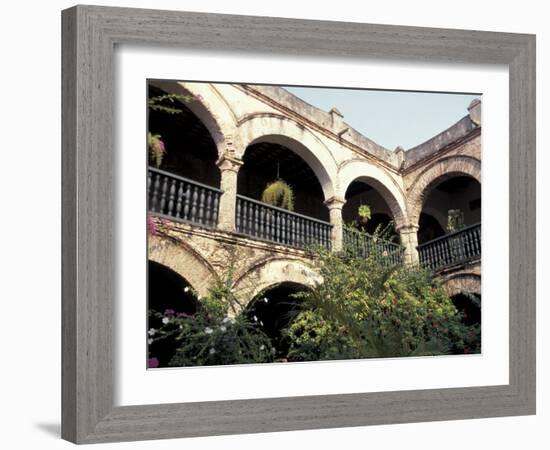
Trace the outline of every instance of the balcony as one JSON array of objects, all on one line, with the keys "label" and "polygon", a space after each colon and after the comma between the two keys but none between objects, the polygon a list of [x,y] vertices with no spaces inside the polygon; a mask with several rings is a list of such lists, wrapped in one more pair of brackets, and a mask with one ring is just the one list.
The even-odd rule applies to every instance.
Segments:
[{"label": "balcony", "polygon": [[213,228],[217,227],[219,208],[219,202],[222,191],[218,189],[164,171],[149,167],[148,172],[148,204],[149,211],[173,220]]},{"label": "balcony", "polygon": [[277,243],[292,247],[301,248],[316,244],[331,249],[331,233],[332,225],[326,222],[257,201],[241,195],[237,195],[236,222],[236,228],[237,232],[259,239]]},{"label": "balcony", "polygon": [[481,259],[481,224],[479,223],[460,230],[432,240],[418,246],[420,264],[425,267],[435,272],[455,266],[476,261]]},{"label": "balcony", "polygon": [[403,247],[400,245],[371,235],[371,234],[348,228],[345,228],[343,236],[345,248],[357,255],[365,257],[372,257],[381,262],[394,265],[401,264],[403,260]]}]

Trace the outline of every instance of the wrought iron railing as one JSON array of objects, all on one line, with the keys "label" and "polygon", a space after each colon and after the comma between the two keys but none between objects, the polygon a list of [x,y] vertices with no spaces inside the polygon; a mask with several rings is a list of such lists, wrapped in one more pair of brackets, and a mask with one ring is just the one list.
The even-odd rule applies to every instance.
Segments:
[{"label": "wrought iron railing", "polygon": [[454,266],[475,261],[481,259],[481,224],[476,224],[460,230],[432,240],[418,246],[420,264],[425,267],[435,271]]},{"label": "wrought iron railing", "polygon": [[400,245],[365,232],[345,227],[343,237],[344,249],[356,255],[364,257],[372,257],[381,262],[392,264],[398,264],[402,263],[403,257],[403,247]]},{"label": "wrought iron railing", "polygon": [[157,169],[149,167],[148,172],[148,203],[149,211],[180,221],[211,227],[216,227],[218,219],[219,200],[222,191],[218,189]]},{"label": "wrought iron railing", "polygon": [[299,248],[304,248],[310,245],[321,245],[330,250],[332,224],[323,221],[276,207],[237,194],[236,221],[237,232],[260,239]]}]

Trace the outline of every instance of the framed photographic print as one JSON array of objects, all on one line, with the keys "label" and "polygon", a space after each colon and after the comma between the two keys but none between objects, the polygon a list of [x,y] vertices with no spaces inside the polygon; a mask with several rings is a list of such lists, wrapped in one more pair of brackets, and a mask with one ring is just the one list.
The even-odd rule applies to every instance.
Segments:
[{"label": "framed photographic print", "polygon": [[80,443],[275,431],[527,414],[535,412],[535,347],[534,36],[528,35],[84,6],[63,11],[63,438]]}]

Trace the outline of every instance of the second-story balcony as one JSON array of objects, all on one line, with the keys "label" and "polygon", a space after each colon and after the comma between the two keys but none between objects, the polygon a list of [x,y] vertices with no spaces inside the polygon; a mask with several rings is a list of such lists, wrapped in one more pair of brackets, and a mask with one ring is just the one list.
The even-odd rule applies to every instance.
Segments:
[{"label": "second-story balcony", "polygon": [[237,194],[236,223],[236,231],[252,237],[293,247],[302,248],[312,245],[321,245],[330,250],[331,244],[331,231],[332,227],[330,223],[280,208]]},{"label": "second-story balcony", "polygon": [[422,244],[418,248],[420,264],[425,267],[435,272],[452,267],[481,260],[481,224],[479,223],[467,227],[460,230],[429,241]]},{"label": "second-story balcony", "polygon": [[150,167],[148,173],[148,198],[149,210],[158,215],[179,221],[213,228],[217,226],[219,210],[219,202],[222,191],[220,190],[174,174]]},{"label": "second-story balcony", "polygon": [[381,262],[392,264],[401,264],[403,261],[403,247],[400,245],[365,232],[345,227],[343,236],[344,242],[344,246],[348,251],[352,251],[354,254],[365,257],[372,257]]}]

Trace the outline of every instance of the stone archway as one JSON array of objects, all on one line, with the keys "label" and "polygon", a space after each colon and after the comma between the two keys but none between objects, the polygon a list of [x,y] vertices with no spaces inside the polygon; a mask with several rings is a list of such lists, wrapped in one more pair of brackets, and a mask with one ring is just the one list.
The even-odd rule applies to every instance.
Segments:
[{"label": "stone archway", "polygon": [[205,296],[213,282],[217,276],[215,271],[211,265],[188,244],[181,242],[175,243],[165,238],[154,236],[148,236],[148,259],[157,263],[164,265],[183,277],[190,283],[200,296]]},{"label": "stone archway", "polygon": [[447,293],[451,297],[460,294],[472,294],[480,296],[481,294],[481,275],[476,273],[471,273],[464,271],[459,272],[448,276],[442,279],[442,283]]},{"label": "stone archway", "polygon": [[234,142],[234,139],[237,134],[235,116],[228,106],[222,99],[212,84],[175,81],[155,80],[150,82],[150,84],[167,92],[182,95],[192,95],[201,99],[199,101],[187,103],[185,106],[196,115],[208,130],[218,149],[218,156],[221,156],[228,151],[234,151],[234,147],[239,144]]},{"label": "stone archway", "polygon": [[242,145],[237,155],[241,159],[247,148],[251,145],[262,142],[277,144],[284,146],[304,160],[314,172],[322,188],[325,200],[332,198],[336,192],[336,176],[337,170],[336,163],[330,151],[311,131],[287,117],[281,115],[264,113],[246,117],[239,122],[239,133]]},{"label": "stone archway", "polygon": [[469,176],[476,180],[481,184],[481,163],[478,159],[467,156],[452,156],[437,161],[424,170],[418,175],[409,189],[407,196],[407,200],[410,224],[418,225],[424,202],[426,195],[434,185],[443,179],[455,176]]},{"label": "stone archway", "polygon": [[242,307],[246,307],[249,302],[263,292],[279,284],[286,283],[292,283],[310,288],[312,288],[321,281],[320,275],[308,264],[302,260],[298,259],[284,258],[270,258],[260,262],[249,268],[237,278],[233,286],[234,291],[239,299]]},{"label": "stone archway", "polygon": [[406,210],[405,196],[397,181],[393,178],[384,170],[364,160],[353,160],[343,165],[340,169],[339,175],[340,183],[340,197],[344,198],[348,187],[355,181],[362,181],[372,186],[382,197],[390,209],[397,230],[408,224],[408,220]]}]

